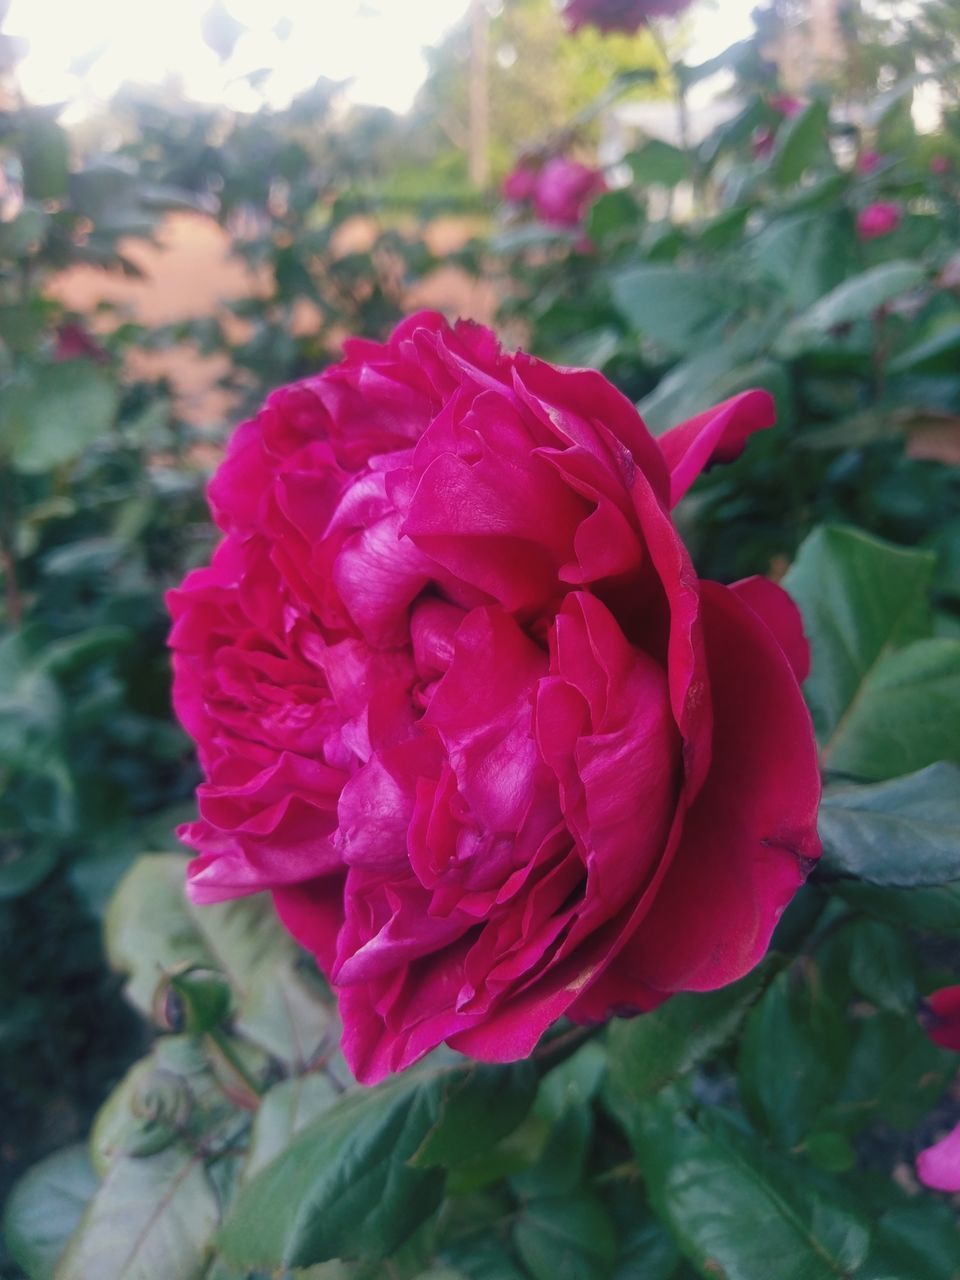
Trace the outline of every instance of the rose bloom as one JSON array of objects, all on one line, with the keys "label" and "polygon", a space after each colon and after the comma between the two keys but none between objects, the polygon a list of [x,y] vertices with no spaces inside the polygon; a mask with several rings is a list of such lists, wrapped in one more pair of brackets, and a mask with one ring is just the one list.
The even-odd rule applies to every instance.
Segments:
[{"label": "rose bloom", "polygon": [[598,170],[564,157],[554,157],[545,164],[537,177],[533,198],[537,215],[543,222],[560,227],[577,227],[583,220],[591,204],[607,189],[603,174]]},{"label": "rose bloom", "polygon": [[616,33],[634,34],[652,18],[675,16],[689,5],[690,0],[568,0],[562,13],[570,31],[575,32],[584,26],[593,26],[605,34]]},{"label": "rose bloom", "polygon": [[527,162],[519,162],[503,181],[501,189],[503,197],[507,200],[518,203],[532,200],[535,194],[539,173],[539,168]]},{"label": "rose bloom", "polygon": [[772,95],[768,100],[770,108],[786,119],[794,118],[802,112],[807,104],[803,100],[788,94]]},{"label": "rose bloom", "polygon": [[338,995],[346,1060],[362,1082],[406,1067],[442,1042],[485,1061],[525,1057],[561,1014],[585,1023],[652,1008],[676,991],[709,991],[742,977],[765,953],[775,924],[821,851],[815,831],[820,785],[812,727],[799,687],[808,663],[799,614],[782,589],[759,577],[729,587],[699,580],[669,513],[705,466],[737,456],[750,433],[773,423],[768,394],[749,391],[654,439],[630,402],[595,371],[559,369],[521,353],[505,354],[488,329],[423,313],[406,319],[385,344],[352,339],[341,364],[271,394],[257,417],[240,426],[208,493],[223,538],[211,561],[170,595],[176,712],[197,743],[206,780],[198,790],[199,818],[179,832],[194,850],[188,892],[201,904],[268,889],[286,926],[317,958]]},{"label": "rose bloom", "polygon": [[856,167],[858,172],[863,175],[867,176],[872,174],[879,168],[883,161],[883,157],[881,153],[875,150],[869,149],[861,152],[857,159]]},{"label": "rose bloom", "polygon": [[895,231],[902,221],[902,209],[898,203],[881,201],[869,205],[859,212],[856,223],[857,235],[863,241],[885,237]]}]

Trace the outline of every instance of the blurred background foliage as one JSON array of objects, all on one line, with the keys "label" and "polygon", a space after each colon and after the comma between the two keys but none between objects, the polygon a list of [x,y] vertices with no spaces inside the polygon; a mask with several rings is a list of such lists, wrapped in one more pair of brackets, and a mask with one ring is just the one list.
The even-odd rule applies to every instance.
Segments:
[{"label": "blurred background foliage", "polygon": [[[552,361],[598,366],[638,405],[654,432],[750,385],[766,386],[777,398],[781,425],[700,485],[678,514],[703,576],[781,575],[814,527],[846,523],[915,551],[914,572],[931,572],[931,636],[960,637],[960,18],[951,0],[929,0],[906,18],[898,6],[839,4],[826,61],[801,0],[758,9],[756,35],[705,66],[682,61],[695,9],[659,40],[567,36],[550,0],[507,0],[454,28],[430,55],[428,77],[408,114],[345,104],[339,84],[322,80],[287,105],[237,111],[131,86],[68,128],[58,107],[30,105],[17,85],[18,40],[0,33],[0,1115],[0,1199],[27,1165],[83,1137],[103,1100],[142,1053],[136,1106],[99,1113],[94,1143],[100,1176],[150,1150],[165,1153],[143,1195],[180,1185],[183,1134],[193,1134],[220,1170],[217,1194],[226,1203],[252,1143],[258,1165],[343,1088],[326,996],[283,940],[266,939],[269,979],[291,990],[314,1042],[305,1049],[265,1013],[248,951],[257,931],[240,906],[170,921],[176,823],[190,813],[197,774],[188,742],[170,717],[163,595],[212,543],[202,490],[231,426],[269,389],[333,361],[346,334],[383,336],[404,311],[423,304],[497,323],[505,337]],[[833,1039],[815,987],[771,985],[737,1062],[749,1114],[786,1151],[803,1144],[817,1170],[843,1169],[877,1107],[871,1053],[896,1054],[902,1014],[951,957],[935,935],[957,929],[956,897],[877,901],[863,884],[847,892],[854,923],[822,930],[836,1001],[876,1000],[884,1023]],[[620,1190],[562,1208],[584,1170],[630,1153],[605,1118],[584,1119],[602,1078],[590,1048],[557,1087],[540,1084],[531,1118],[494,1172],[460,1170],[445,1253],[468,1274],[555,1276],[557,1224],[572,1212],[582,1275],[613,1275],[612,1237],[660,1259],[655,1277],[693,1275],[653,1218],[630,1218]],[[519,156],[560,153],[604,162],[609,187],[575,229],[549,226],[498,196],[499,182]],[[782,1026],[819,1029],[828,1062],[813,1101],[827,1109],[846,1088],[853,1112],[784,1120],[761,1061]],[[77,1146],[57,1171],[66,1208],[45,1255],[16,1254],[31,1276],[46,1275],[95,1179]],[[943,1094],[948,1068],[917,1032],[902,1092],[927,1084],[895,1122],[907,1131]],[[134,1006],[173,1034],[151,1044],[101,949],[102,915],[120,879],[140,853],[151,853],[112,905],[111,961],[134,979]],[[206,1247],[217,1209],[206,1182],[191,1206],[197,1251],[183,1262],[183,1275],[234,1276]],[[226,1005],[205,986],[217,929],[244,933]],[[485,1226],[517,1215],[509,1271],[479,1271]],[[288,1097],[250,1130],[251,1097],[277,1081],[311,1081],[291,1120]],[[875,1213],[892,1215],[889,1256],[917,1259],[908,1212],[877,1190]],[[864,1149],[878,1168],[907,1152],[885,1113]],[[858,216],[877,201],[897,205],[897,227],[875,240],[858,235]],[[239,33],[227,7],[210,7],[207,42],[228,54]],[[632,1133],[631,1083],[613,1075],[604,1104]],[[196,268],[196,298],[179,308],[150,303]],[[439,1247],[432,1237],[401,1257],[396,1274],[422,1274]],[[166,1011],[154,1001],[158,966],[177,974],[182,974]],[[857,929],[864,954],[892,979],[872,981],[849,957]],[[816,922],[828,895],[814,886],[798,911]],[[730,1039],[723,1003],[704,1053]],[[179,1118],[181,1080],[190,1079],[190,1120]],[[0,1253],[4,1278],[24,1274],[11,1255]],[[720,1141],[689,1123],[690,1146]],[[512,1082],[529,1106],[537,1082]],[[729,1079],[720,1069],[716,1096],[728,1102]],[[701,105],[709,83],[720,113]],[[916,927],[908,942],[889,926]]]}]

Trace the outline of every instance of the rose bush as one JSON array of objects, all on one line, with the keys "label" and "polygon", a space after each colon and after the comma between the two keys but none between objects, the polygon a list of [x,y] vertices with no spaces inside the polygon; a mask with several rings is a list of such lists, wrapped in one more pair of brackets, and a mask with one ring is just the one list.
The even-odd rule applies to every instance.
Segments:
[{"label": "rose bush", "polygon": [[403,322],[385,345],[354,339],[341,364],[272,394],[257,417],[240,427],[209,491],[223,539],[210,566],[194,571],[171,597],[176,712],[197,743],[206,780],[199,790],[200,817],[181,832],[197,853],[188,874],[191,897],[202,903],[270,889],[285,925],[316,957],[338,993],[347,1059],[361,1081],[406,1067],[441,1042],[484,1060],[523,1057],[559,1015],[587,1021],[654,1007],[675,991],[713,989],[744,975],[764,954],[776,921],[820,852],[815,828],[820,786],[814,739],[799,685],[808,659],[798,612],[782,589],[760,577],[729,587],[698,580],[669,512],[708,463],[736,457],[751,432],[773,425],[771,397],[748,391],[654,440],[632,405],[599,374],[503,353],[489,330],[423,313]]}]

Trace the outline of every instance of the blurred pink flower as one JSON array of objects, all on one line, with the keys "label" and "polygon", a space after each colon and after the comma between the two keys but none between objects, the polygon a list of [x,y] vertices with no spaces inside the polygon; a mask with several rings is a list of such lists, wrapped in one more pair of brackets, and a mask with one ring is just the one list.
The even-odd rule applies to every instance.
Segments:
[{"label": "blurred pink flower", "polygon": [[948,173],[952,167],[951,161],[948,156],[941,154],[935,154],[931,159],[929,164],[930,172],[937,176],[942,176]]},{"label": "blurred pink flower", "polygon": [[778,94],[770,97],[768,101],[770,108],[785,118],[790,119],[800,114],[805,108],[807,104],[799,98],[785,94]]},{"label": "blurred pink flower", "polygon": [[533,197],[537,215],[544,223],[564,227],[574,227],[580,224],[592,202],[607,189],[602,171],[563,157],[555,157],[547,162],[538,176]]},{"label": "blurred pink flower", "polygon": [[504,179],[501,188],[502,194],[506,200],[518,203],[534,199],[538,177],[538,169],[532,165],[521,160]]},{"label": "blurred pink flower", "polygon": [[916,1161],[916,1171],[919,1179],[927,1188],[952,1193],[960,1192],[960,1124],[945,1137],[919,1154]]},{"label": "blurred pink flower", "polygon": [[568,0],[562,13],[571,32],[575,32],[585,25],[593,26],[605,34],[616,32],[634,34],[652,18],[674,16],[686,8],[691,0]]},{"label": "blurred pink flower", "polygon": [[857,233],[862,242],[884,237],[895,231],[902,221],[903,214],[901,206],[897,202],[881,201],[870,204],[859,213],[857,220]]},{"label": "blurred pink flower", "polygon": [[856,167],[858,172],[864,175],[869,175],[875,172],[884,159],[881,153],[872,149],[866,149],[859,154]]},{"label": "blurred pink flower", "polygon": [[752,151],[755,159],[764,159],[772,153],[775,145],[775,133],[772,129],[765,127],[758,127],[753,133],[751,140]]},{"label": "blurred pink flower", "polygon": [[87,359],[99,364],[105,363],[109,358],[108,354],[80,324],[67,323],[58,327],[53,357],[57,361],[65,361],[77,359]]}]

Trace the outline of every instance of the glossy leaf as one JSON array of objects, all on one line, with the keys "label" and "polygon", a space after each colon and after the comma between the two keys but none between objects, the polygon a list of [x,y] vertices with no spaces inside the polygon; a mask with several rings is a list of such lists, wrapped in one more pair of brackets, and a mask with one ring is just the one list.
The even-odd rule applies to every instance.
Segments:
[{"label": "glossy leaf", "polygon": [[819,826],[824,845],[824,869],[836,873],[855,876],[873,884],[906,888],[944,884],[960,880],[960,769],[949,763],[936,763],[920,771],[870,786],[831,787],[825,791],[820,812]]},{"label": "glossy leaf", "polygon": [[513,1236],[515,1248],[533,1280],[608,1280],[617,1252],[614,1224],[600,1199],[582,1190],[575,1196],[534,1200],[525,1207],[515,1226]]},{"label": "glossy leaf", "polygon": [[769,979],[771,966],[767,963],[739,981],[717,992],[676,996],[654,1011],[631,1020],[617,1019],[608,1028],[609,1064],[604,1096],[618,1117],[633,1103],[655,1094],[727,1044],[734,1036]]},{"label": "glossy leaf", "polygon": [[435,1210],[443,1194],[443,1170],[414,1168],[409,1162],[437,1120],[447,1077],[424,1074],[407,1075],[383,1087],[347,1094],[299,1133],[287,1147],[241,1189],[220,1236],[220,1247],[230,1260],[250,1266],[302,1267],[336,1258],[387,1258]]},{"label": "glossy leaf", "polygon": [[881,781],[922,769],[942,760],[960,764],[960,639],[934,638],[918,641],[900,651],[881,655],[864,677],[855,699],[823,747],[823,761],[830,770],[871,781]]},{"label": "glossy leaf", "polygon": [[799,968],[779,974],[750,1014],[745,1025],[738,1058],[738,1070],[743,1093],[752,1114],[781,1147],[790,1148],[798,1144],[814,1127],[825,1104],[834,1097],[843,1079],[850,1050],[851,1034],[842,1008],[838,1007],[815,971]]},{"label": "glossy leaf", "polygon": [[800,607],[812,654],[811,674],[804,688],[820,739],[828,742],[856,698],[867,677],[884,654],[928,633],[930,622],[928,595],[935,559],[928,553],[900,548],[852,529],[827,526],[815,530],[803,543],[783,583]]},{"label": "glossy leaf", "polygon": [[528,1061],[500,1066],[476,1063],[452,1083],[443,1096],[437,1121],[411,1160],[413,1166],[425,1168],[437,1165],[448,1167],[471,1160],[486,1151],[515,1129],[528,1113],[536,1095],[537,1079],[533,1062]]},{"label": "glossy leaf", "polygon": [[730,1280],[757,1280],[775,1265],[777,1280],[850,1280],[866,1258],[870,1235],[869,1218],[844,1203],[841,1195],[825,1190],[812,1173],[805,1172],[794,1157],[777,1158],[732,1117],[717,1111],[694,1118],[678,1108],[676,1100],[667,1096],[645,1105],[638,1114],[634,1137],[635,1148],[653,1205],[683,1250],[704,1277],[715,1275]]}]

